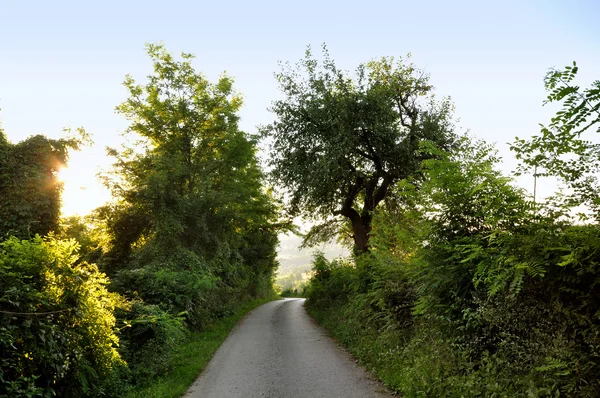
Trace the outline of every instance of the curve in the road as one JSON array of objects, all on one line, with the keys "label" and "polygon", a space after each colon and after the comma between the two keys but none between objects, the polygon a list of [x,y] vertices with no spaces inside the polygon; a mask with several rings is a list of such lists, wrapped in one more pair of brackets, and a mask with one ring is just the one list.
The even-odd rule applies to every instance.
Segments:
[{"label": "curve in the road", "polygon": [[350,356],[336,345],[306,313],[303,299],[286,299],[267,303],[248,314],[237,326],[219,349],[205,370],[187,392],[185,398],[234,398],[238,397],[251,398],[256,397],[283,398],[287,397],[302,398],[350,398],[387,397],[391,396],[380,383],[376,381],[361,368],[357,366]]}]

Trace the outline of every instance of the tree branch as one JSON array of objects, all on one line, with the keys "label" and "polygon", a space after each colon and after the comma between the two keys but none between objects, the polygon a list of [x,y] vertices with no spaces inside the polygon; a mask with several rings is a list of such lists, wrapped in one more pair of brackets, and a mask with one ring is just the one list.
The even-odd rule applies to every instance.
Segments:
[{"label": "tree branch", "polygon": [[369,137],[370,131],[363,126],[360,129],[361,133],[360,136],[364,145],[365,145],[370,154],[366,154],[365,152],[361,151],[357,148],[358,153],[370,160],[375,164],[375,167],[378,172],[383,172],[383,165],[380,158],[377,153],[374,149],[368,137]]}]

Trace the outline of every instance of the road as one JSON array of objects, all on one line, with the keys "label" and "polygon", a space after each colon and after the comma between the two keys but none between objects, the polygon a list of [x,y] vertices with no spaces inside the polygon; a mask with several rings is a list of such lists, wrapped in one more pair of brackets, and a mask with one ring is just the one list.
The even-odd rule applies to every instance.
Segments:
[{"label": "road", "polygon": [[251,398],[321,398],[352,398],[387,397],[391,396],[383,387],[362,369],[307,315],[304,306],[304,299],[285,299],[264,304],[247,315],[234,329],[215,355],[204,371],[187,392],[185,398],[234,398],[238,397]]}]

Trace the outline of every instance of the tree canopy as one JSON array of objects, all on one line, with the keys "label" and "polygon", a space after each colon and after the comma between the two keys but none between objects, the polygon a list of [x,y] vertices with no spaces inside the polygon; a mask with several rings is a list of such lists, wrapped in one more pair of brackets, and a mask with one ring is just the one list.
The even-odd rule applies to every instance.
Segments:
[{"label": "tree canopy", "polygon": [[[108,152],[117,159],[113,173],[104,179],[119,200],[120,218],[111,224],[118,240],[128,246],[144,235],[168,249],[183,244],[193,249],[210,250],[222,232],[247,221],[254,213],[241,216],[236,210],[245,205],[266,200],[260,185],[261,173],[254,158],[254,143],[237,127],[238,111],[242,103],[241,98],[233,89],[231,78],[223,75],[215,85],[191,67],[192,54],[183,54],[183,61],[177,61],[160,45],[148,45],[148,52],[154,63],[154,72],[145,86],[137,85],[129,75],[124,83],[130,94],[130,98],[116,108],[118,112],[132,121],[127,132],[133,139],[135,147],[127,147],[120,151],[112,149]],[[207,217],[214,217],[214,223],[207,225]],[[118,226],[124,222],[130,225],[126,228]],[[247,210],[256,210],[256,206],[250,206]]]},{"label": "tree canopy", "polygon": [[32,136],[21,142],[14,144],[8,141],[3,130],[0,127],[0,236],[4,237],[9,234],[23,238],[33,237],[37,234],[44,235],[57,228],[60,214],[62,184],[57,177],[58,171],[66,165],[69,149],[78,149],[83,142],[90,139],[82,128],[77,130],[80,137],[75,137],[59,139],[50,139],[41,135]]},{"label": "tree canopy", "polygon": [[273,181],[283,187],[290,198],[290,213],[325,222],[312,230],[309,239],[345,220],[351,223],[355,249],[359,252],[367,251],[373,211],[390,193],[390,189],[397,181],[417,174],[421,163],[428,155],[418,151],[420,144],[428,139],[443,148],[449,148],[453,141],[451,117],[452,106],[449,100],[435,101],[427,75],[403,59],[383,58],[359,65],[354,76],[337,68],[324,46],[322,62],[316,59],[309,48],[304,59],[293,65],[285,64],[276,76],[284,98],[274,102],[271,109],[277,118],[273,123],[262,128],[262,135],[269,138],[272,146],[269,164]]},{"label": "tree canopy", "polygon": [[[264,185],[265,176],[256,157],[259,137],[271,145],[269,164],[271,181],[281,187],[290,214],[321,222],[304,237],[307,245],[332,238],[336,232],[353,236],[355,255],[329,262],[321,252],[314,257],[312,279],[306,284],[307,309],[401,396],[600,396],[600,277],[597,269],[600,252],[600,146],[595,139],[600,126],[600,80],[583,90],[576,84],[577,64],[548,72],[545,81],[548,103],[558,103],[561,108],[537,136],[516,141],[512,148],[522,162],[519,172],[560,178],[567,192],[538,203],[501,172],[500,161],[492,145],[454,133],[450,100],[436,100],[429,77],[406,59],[382,58],[359,65],[354,74],[338,68],[325,49],[321,59],[308,52],[297,64],[284,64],[277,77],[283,96],[272,104],[275,122],[261,128],[259,136],[246,134],[238,125],[241,98],[232,79],[224,74],[213,82],[193,67],[191,53],[174,57],[161,45],[146,46],[154,69],[142,84],[127,75],[124,84],[129,94],[116,110],[129,121],[124,147],[108,150],[115,163],[103,178],[114,199],[85,217],[60,218],[61,187],[56,173],[67,164],[69,150],[78,148],[88,137],[80,128],[78,138],[50,139],[39,134],[13,145],[0,128],[0,397],[90,397],[155,396],[159,390],[175,394],[186,389],[182,369],[195,375],[185,355],[208,359],[225,326],[247,305],[272,298],[278,232],[289,226],[279,222],[281,205]],[[575,220],[574,212],[586,206],[594,211],[597,219]],[[287,277],[289,283],[305,278],[300,274]],[[212,329],[206,329],[223,318],[230,319]],[[180,386],[171,389],[170,373]],[[158,391],[145,390],[158,380]],[[297,295],[297,284],[285,293]]]},{"label": "tree canopy", "polygon": [[523,170],[559,177],[571,191],[536,203],[513,179],[502,174],[500,160],[492,146],[463,136],[447,154],[429,143],[421,149],[437,156],[422,162],[422,181],[403,180],[394,187],[403,200],[375,209],[370,252],[347,260],[328,261],[317,255],[313,263],[314,276],[306,288],[306,309],[399,395],[408,397],[437,396],[495,396],[528,397],[557,396],[600,397],[600,279],[597,266],[600,252],[600,227],[597,220],[577,221],[571,216],[580,204],[599,205],[596,166],[600,160],[597,144],[583,135],[598,125],[599,82],[582,91],[573,82],[576,66],[561,71],[551,70],[546,79],[548,101],[558,101],[562,107],[541,133],[528,140],[518,141],[513,148],[525,162]]},{"label": "tree canopy", "polygon": [[154,70],[142,85],[127,75],[124,84],[130,95],[116,110],[130,121],[125,134],[128,142],[122,148],[107,150],[116,159],[112,169],[103,175],[104,183],[112,190],[113,200],[85,217],[59,218],[61,186],[56,174],[67,162],[67,150],[78,146],[84,138],[52,140],[38,135],[13,146],[0,130],[0,233],[13,236],[0,245],[0,396],[124,396],[133,387],[141,389],[170,370],[175,360],[175,350],[188,336],[187,330],[199,331],[234,312],[245,302],[274,295],[272,280],[276,266],[278,205],[263,185],[263,175],[256,157],[256,141],[238,127],[241,96],[233,89],[233,80],[224,74],[214,83],[193,68],[191,53],[175,58],[161,45],[147,45]]},{"label": "tree canopy", "polygon": [[146,48],[155,68],[145,84],[139,84],[129,75],[124,82],[130,97],[116,108],[131,122],[126,132],[133,144],[120,150],[109,149],[116,160],[113,170],[104,179],[118,201],[99,210],[99,215],[106,223],[110,237],[110,248],[103,261],[104,269],[111,274],[119,273],[114,282],[117,289],[126,294],[138,294],[150,304],[159,304],[175,312],[186,310],[188,323],[198,326],[206,322],[207,304],[200,302],[221,289],[228,288],[241,294],[269,289],[276,262],[277,233],[273,225],[277,208],[262,186],[262,174],[255,156],[255,142],[238,127],[238,112],[242,103],[240,95],[233,89],[233,80],[223,74],[215,84],[193,68],[191,54],[182,54],[181,60],[177,60],[160,45],[149,44]]}]

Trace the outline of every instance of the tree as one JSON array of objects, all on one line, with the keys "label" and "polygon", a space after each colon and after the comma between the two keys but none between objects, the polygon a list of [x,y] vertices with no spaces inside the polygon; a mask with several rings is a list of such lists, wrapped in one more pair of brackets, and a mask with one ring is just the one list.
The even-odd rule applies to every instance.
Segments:
[{"label": "tree", "polygon": [[[241,296],[265,293],[265,288],[270,289],[272,271],[276,267],[275,254],[277,232],[272,224],[276,213],[274,203],[262,187],[263,176],[257,162],[255,141],[238,128],[238,112],[242,103],[240,95],[234,90],[232,79],[224,75],[214,84],[192,67],[193,54],[182,54],[181,60],[176,59],[161,45],[150,45],[146,48],[155,68],[145,84],[138,84],[129,75],[124,82],[130,96],[116,110],[130,121],[127,134],[134,144],[121,150],[108,150],[116,159],[112,172],[104,180],[117,200],[97,212],[106,225],[110,236],[109,251],[102,261],[103,268],[113,276],[114,289],[127,294],[135,292],[148,303],[160,305],[175,314],[186,310],[188,323],[200,328],[213,314],[208,303],[217,291]],[[223,307],[234,301],[221,298],[217,304]]]},{"label": "tree", "polygon": [[[209,251],[217,246],[215,240],[240,219],[239,207],[263,196],[260,182],[261,174],[254,158],[255,146],[238,127],[238,111],[242,103],[241,98],[233,89],[231,77],[223,76],[213,85],[201,74],[196,72],[191,65],[192,54],[182,54],[183,61],[177,61],[160,45],[147,45],[148,52],[154,63],[154,72],[145,86],[137,85],[129,75],[124,84],[130,93],[130,98],[117,107],[117,111],[132,122],[126,133],[135,138],[135,147],[124,148],[122,152],[112,149],[108,152],[117,158],[113,172],[105,181],[120,201],[117,205],[119,216],[111,220],[109,227],[120,242],[130,248],[142,235],[169,250],[182,244],[191,249]],[[207,217],[216,217],[209,227]]]},{"label": "tree", "polygon": [[194,55],[182,54],[183,61],[177,61],[160,45],[147,45],[148,52],[154,63],[154,72],[145,86],[139,85],[128,75],[124,83],[131,96],[117,107],[117,111],[131,121],[127,133],[134,138],[134,147],[125,148],[121,152],[111,149],[108,154],[116,157],[114,172],[106,181],[116,197],[121,199],[122,220],[131,219],[134,229],[122,232],[132,235],[125,240],[132,245],[142,234],[151,235],[168,250],[182,241],[192,245],[205,234],[194,233],[208,203],[219,200],[219,196],[215,194],[226,177],[226,173],[235,173],[236,167],[242,169],[252,156],[252,145],[237,127],[237,112],[241,105],[241,98],[232,88],[232,79],[223,75],[216,84],[211,84],[202,74],[195,72],[191,64]]},{"label": "tree", "polygon": [[384,58],[359,65],[354,78],[337,68],[324,46],[324,59],[322,63],[314,58],[309,48],[304,59],[295,65],[285,64],[280,73],[276,74],[284,99],[275,101],[271,109],[277,118],[275,122],[262,128],[262,136],[271,139],[272,147],[270,162],[272,180],[283,187],[290,198],[290,213],[325,222],[312,229],[307,239],[318,237],[343,220],[350,221],[356,253],[367,251],[373,211],[390,193],[390,189],[398,180],[417,175],[421,162],[428,156],[418,151],[421,141],[430,140],[445,149],[450,147],[454,139],[450,117],[452,106],[448,99],[436,103],[427,76],[412,64],[391,58]]},{"label": "tree", "polygon": [[85,142],[90,142],[88,135],[81,128],[77,130],[78,136],[54,140],[41,135],[33,136],[16,144],[9,143],[4,133],[0,128],[0,236],[13,235],[23,238],[32,237],[36,234],[45,235],[51,231],[57,230],[61,204],[60,196],[62,191],[62,184],[57,178],[57,172],[66,165],[68,158],[68,151],[72,149],[76,150]]}]

